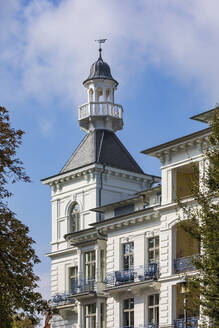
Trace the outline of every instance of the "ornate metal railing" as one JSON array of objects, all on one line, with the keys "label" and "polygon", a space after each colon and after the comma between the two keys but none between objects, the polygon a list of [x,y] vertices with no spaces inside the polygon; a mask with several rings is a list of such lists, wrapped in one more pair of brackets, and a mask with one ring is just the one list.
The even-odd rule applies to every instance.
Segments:
[{"label": "ornate metal railing", "polygon": [[178,258],[174,260],[174,271],[177,273],[181,273],[185,271],[188,271],[195,270],[195,265],[194,267],[193,260],[197,258],[198,258],[199,255],[193,255],[195,256],[190,256],[186,257]]},{"label": "ornate metal railing", "polygon": [[121,105],[116,104],[109,102],[91,102],[83,105],[78,108],[78,118],[79,120],[87,117],[91,115],[92,116],[109,116],[117,118],[122,119],[123,113],[123,109]]},{"label": "ornate metal railing", "polygon": [[95,277],[94,279],[90,279],[82,278],[79,277],[77,280],[72,281],[71,291],[73,295],[74,294],[75,294],[88,291],[94,291],[96,287]]},{"label": "ornate metal railing", "polygon": [[[189,328],[194,328],[198,327],[198,318],[196,317],[189,317],[188,316],[187,321],[186,327]],[[184,318],[180,318],[182,319],[178,319],[174,320],[174,328],[184,328],[185,326],[184,322]]]},{"label": "ornate metal railing", "polygon": [[123,326],[118,327],[120,328],[159,328],[159,324],[156,324],[150,323],[146,325],[142,324],[144,325],[137,325]]},{"label": "ornate metal railing", "polygon": [[56,294],[52,296],[51,301],[51,305],[53,306],[57,306],[70,304],[74,305],[76,301],[72,296],[72,294],[70,293],[65,292],[61,293],[56,293]]},{"label": "ornate metal railing", "polygon": [[105,283],[108,288],[110,287],[122,285],[129,283],[146,281],[147,280],[153,280],[158,278],[158,274],[159,272],[157,263],[153,263],[146,266],[140,266],[132,269],[126,270],[121,270],[110,272],[106,274]]}]

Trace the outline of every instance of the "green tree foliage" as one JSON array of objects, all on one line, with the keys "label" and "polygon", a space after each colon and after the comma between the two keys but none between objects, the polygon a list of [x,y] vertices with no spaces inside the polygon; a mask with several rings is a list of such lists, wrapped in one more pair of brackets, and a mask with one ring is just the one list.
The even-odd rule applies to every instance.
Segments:
[{"label": "green tree foliage", "polygon": [[[206,149],[204,153],[204,171],[199,178],[199,183],[195,183],[195,178],[192,184],[193,188],[192,193],[195,201],[195,205],[189,205],[178,199],[178,206],[182,211],[187,220],[182,220],[180,224],[184,230],[199,241],[201,246],[201,252],[200,257],[195,258],[193,262],[198,271],[196,275],[188,278],[191,287],[200,293],[200,297],[196,298],[196,304],[199,303],[202,314],[210,319],[212,327],[219,328],[219,200],[219,135],[219,109],[216,108],[211,124],[211,132]],[[196,177],[199,175],[198,169],[194,165],[194,170]]]},{"label": "green tree foliage", "polygon": [[36,327],[36,325],[32,323],[32,322],[29,318],[24,316],[25,315],[20,315],[16,318],[18,319],[14,319],[12,324],[12,328],[32,328]]},{"label": "green tree foliage", "polygon": [[29,320],[33,323],[37,322],[37,314],[41,312],[47,307],[40,294],[36,290],[38,278],[33,271],[34,264],[40,263],[33,248],[34,241],[29,235],[29,228],[23,224],[7,206],[7,198],[11,196],[11,192],[7,188],[9,182],[23,181],[26,182],[30,181],[23,168],[22,163],[16,156],[16,151],[22,141],[23,131],[12,128],[10,122],[8,110],[0,106],[0,327],[4,328],[11,327],[17,322],[21,321],[21,318],[25,318],[25,320]]}]

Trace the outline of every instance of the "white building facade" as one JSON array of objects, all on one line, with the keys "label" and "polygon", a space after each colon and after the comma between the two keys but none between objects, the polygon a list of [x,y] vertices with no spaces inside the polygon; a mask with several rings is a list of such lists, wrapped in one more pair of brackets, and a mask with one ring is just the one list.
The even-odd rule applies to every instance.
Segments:
[{"label": "white building facade", "polygon": [[[84,83],[88,96],[88,103],[79,107],[78,112],[79,125],[87,134],[59,174],[44,179],[43,183],[51,186],[52,208],[52,232],[51,251],[48,255],[51,259],[51,302],[58,311],[51,320],[51,327],[76,328],[162,327],[176,326],[182,328],[185,314],[183,296],[180,292],[179,283],[186,274],[193,274],[192,257],[199,254],[199,245],[177,226],[179,215],[176,211],[176,195],[182,197],[183,201],[192,202],[191,193],[191,178],[193,174],[193,165],[197,166],[201,176],[203,172],[203,150],[206,144],[210,129],[208,128],[144,151],[143,153],[159,158],[161,162],[161,178],[143,172],[118,138],[115,132],[123,128],[123,107],[114,103],[114,93],[119,83],[112,77],[108,64],[102,61],[101,50],[98,60],[92,65],[89,77]],[[192,327],[197,326],[199,311],[189,313],[189,297],[187,299],[188,310],[186,314]],[[207,122],[207,113],[194,118]]]}]

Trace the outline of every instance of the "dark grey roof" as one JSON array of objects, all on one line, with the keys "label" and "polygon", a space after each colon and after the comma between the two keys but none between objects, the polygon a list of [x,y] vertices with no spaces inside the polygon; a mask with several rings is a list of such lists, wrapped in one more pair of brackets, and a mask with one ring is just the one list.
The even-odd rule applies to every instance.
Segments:
[{"label": "dark grey roof", "polygon": [[118,86],[118,82],[112,77],[111,72],[109,65],[105,62],[103,60],[100,52],[100,55],[97,61],[93,63],[91,67],[89,76],[88,77],[83,83],[85,83],[90,80],[97,79],[104,79],[113,80]]},{"label": "dark grey roof", "polygon": [[106,130],[95,130],[88,133],[74,152],[68,161],[62,169],[60,173],[62,173],[76,169],[94,163],[98,163],[124,170],[130,171],[141,174],[145,174],[124,146],[119,139],[113,132]]}]

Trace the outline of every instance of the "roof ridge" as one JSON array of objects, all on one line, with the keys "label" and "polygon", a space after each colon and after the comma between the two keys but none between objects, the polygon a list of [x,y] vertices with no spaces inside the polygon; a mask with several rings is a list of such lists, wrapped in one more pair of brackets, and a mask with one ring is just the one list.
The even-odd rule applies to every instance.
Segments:
[{"label": "roof ridge", "polygon": [[127,154],[133,165],[137,166],[139,170],[140,169],[142,172],[143,174],[144,172],[138,164],[133,157],[129,152],[127,149],[116,135],[115,133],[114,136],[116,141]]},{"label": "roof ridge", "polygon": [[99,162],[100,158],[100,156],[102,148],[103,141],[105,133],[104,129],[102,132],[102,134],[99,147],[97,157],[97,162]]}]

